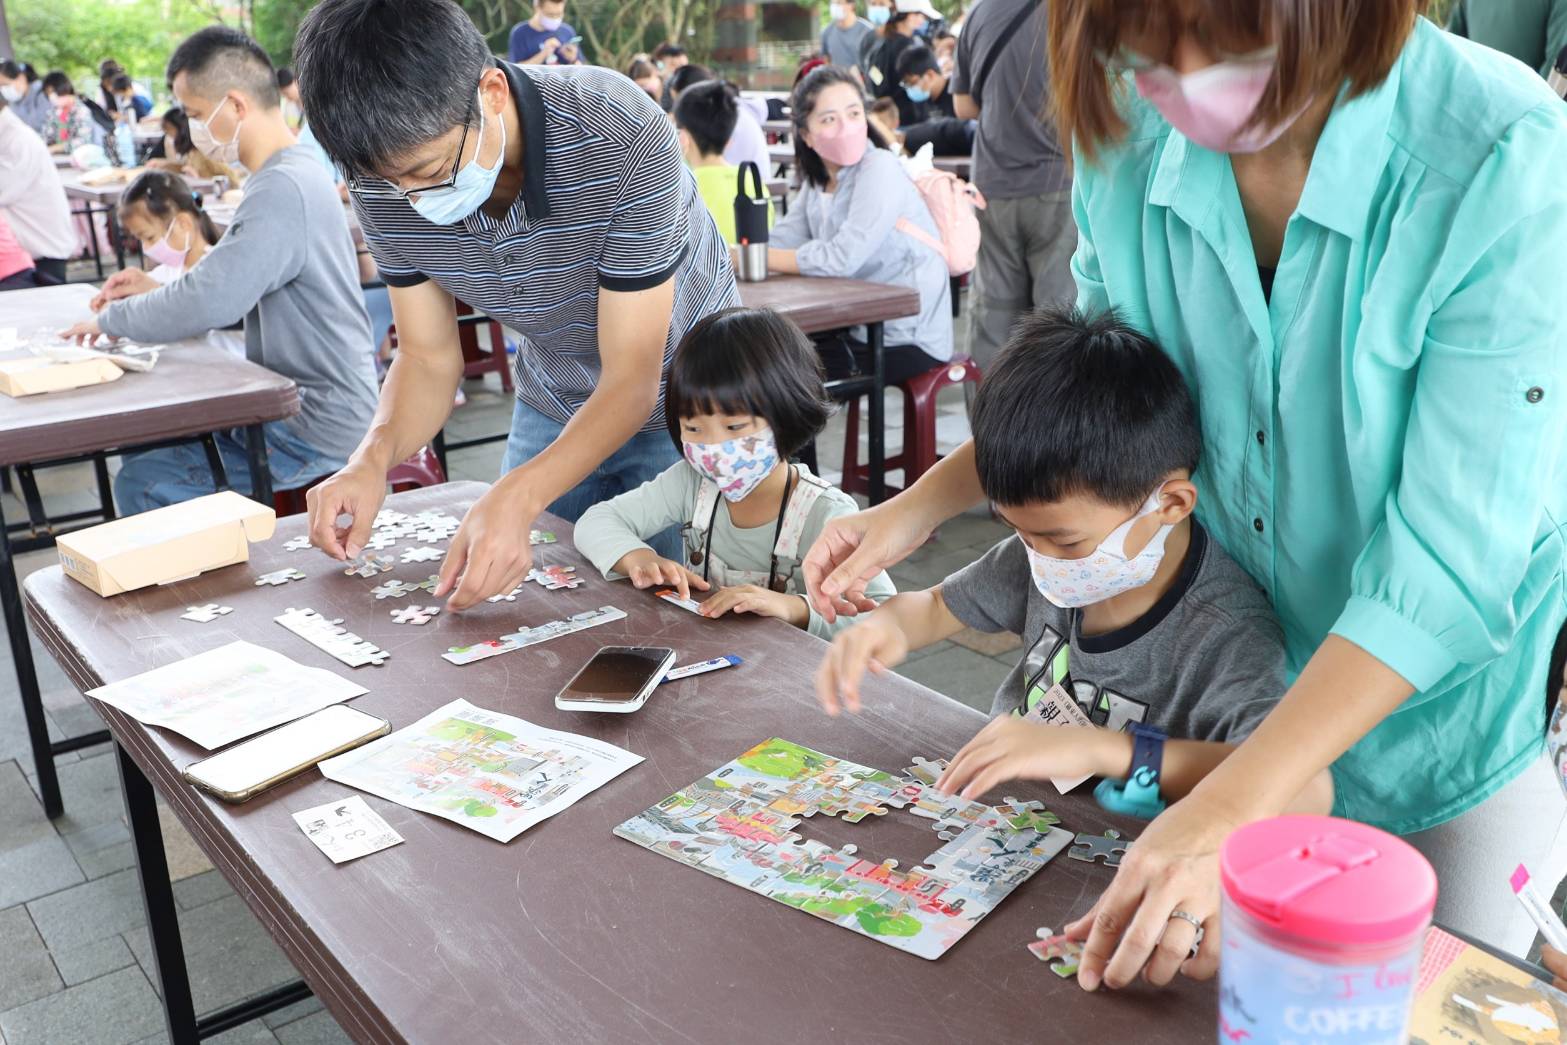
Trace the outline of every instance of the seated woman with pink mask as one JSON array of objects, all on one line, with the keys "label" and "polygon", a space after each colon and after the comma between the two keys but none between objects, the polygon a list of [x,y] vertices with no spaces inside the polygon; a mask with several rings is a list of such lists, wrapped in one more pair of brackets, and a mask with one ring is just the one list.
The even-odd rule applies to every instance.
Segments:
[{"label": "seated woman with pink mask", "polygon": [[[805,184],[770,236],[769,271],[850,278],[910,287],[921,295],[918,315],[885,324],[885,372],[888,383],[896,383],[951,359],[953,340],[947,262],[934,246],[940,238],[927,206],[878,127],[867,123],[865,98],[859,84],[848,71],[830,65],[814,69],[795,86],[791,99],[796,159]],[[830,381],[871,372],[873,364],[861,327],[847,334],[816,339]]]}]

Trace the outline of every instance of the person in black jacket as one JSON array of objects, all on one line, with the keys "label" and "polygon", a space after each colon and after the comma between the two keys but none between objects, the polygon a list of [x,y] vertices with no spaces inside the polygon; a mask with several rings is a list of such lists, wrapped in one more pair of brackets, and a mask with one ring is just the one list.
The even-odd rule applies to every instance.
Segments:
[{"label": "person in black jacket", "polygon": [[900,123],[905,147],[911,155],[928,142],[933,144],[933,154],[943,156],[966,156],[971,154],[977,125],[974,121],[956,118],[952,93],[948,88],[948,76],[941,70],[938,59],[933,50],[921,44],[913,44],[903,50],[897,60],[896,69],[902,97],[912,103],[918,115],[918,121],[912,125]]},{"label": "person in black jacket", "polygon": [[921,118],[914,104],[902,90],[897,71],[897,61],[904,52],[917,43],[916,34],[941,17],[930,5],[929,0],[895,0],[892,12],[885,26],[874,36],[866,37],[860,65],[873,98],[891,97],[899,107],[900,121],[904,124],[918,123]]}]

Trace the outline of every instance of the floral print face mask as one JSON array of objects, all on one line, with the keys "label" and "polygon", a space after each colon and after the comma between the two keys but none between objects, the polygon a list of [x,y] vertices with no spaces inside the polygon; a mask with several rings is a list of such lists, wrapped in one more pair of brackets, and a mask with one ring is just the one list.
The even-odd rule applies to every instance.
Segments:
[{"label": "floral print face mask", "polygon": [[1043,596],[1054,605],[1064,608],[1077,608],[1106,600],[1121,593],[1146,584],[1153,578],[1164,555],[1165,541],[1173,526],[1163,526],[1138,555],[1128,558],[1123,548],[1131,527],[1140,519],[1159,510],[1162,484],[1134,515],[1111,532],[1090,555],[1077,559],[1062,559],[1043,555],[1024,543],[1034,582]]},{"label": "floral print face mask", "polygon": [[779,457],[775,436],[769,427],[751,434],[717,443],[684,442],[683,449],[685,459],[702,475],[715,482],[724,498],[732,503],[744,500],[778,463]]}]

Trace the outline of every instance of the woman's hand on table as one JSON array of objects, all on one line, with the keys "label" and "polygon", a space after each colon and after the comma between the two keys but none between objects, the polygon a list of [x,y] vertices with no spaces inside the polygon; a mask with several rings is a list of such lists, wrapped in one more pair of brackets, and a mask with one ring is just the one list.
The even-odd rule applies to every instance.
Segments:
[{"label": "woman's hand on table", "polygon": [[94,344],[102,337],[107,338],[102,332],[96,319],[77,323],[69,328],[60,332],[58,336],[63,339],[73,341],[81,345],[90,346]]},{"label": "woman's hand on table", "polygon": [[899,504],[906,494],[871,509],[830,520],[818,536],[802,564],[810,602],[829,624],[840,614],[851,616],[876,609],[876,603],[865,595],[866,586],[887,567],[903,559],[927,540],[934,529],[905,504]]},{"label": "woman's hand on table", "polygon": [[[375,518],[385,498],[387,470],[355,457],[340,471],[307,490],[308,531],[312,544],[334,558],[341,560],[358,558],[371,534]],[[341,526],[338,521],[344,515],[352,517],[349,526]]]},{"label": "woman's hand on table", "polygon": [[[1124,857],[1113,881],[1088,913],[1065,927],[1066,936],[1086,941],[1078,974],[1079,985],[1094,991],[1101,983],[1113,989],[1130,985],[1139,973],[1156,986],[1168,984],[1178,972],[1196,979],[1208,979],[1217,971],[1220,953],[1218,852],[1224,839],[1239,823],[1238,816],[1198,792],[1172,805],[1150,823]],[[1193,916],[1202,924],[1204,934],[1198,953],[1190,957],[1197,930],[1190,922],[1173,916],[1177,910]]]},{"label": "woman's hand on table", "polygon": [[1553,977],[1553,985],[1559,990],[1567,991],[1567,954],[1557,950],[1548,945],[1542,945],[1541,959],[1544,965]]},{"label": "woman's hand on table", "polygon": [[101,311],[108,303],[159,289],[161,285],[144,270],[135,268],[127,268],[113,274],[104,284],[99,293],[92,298],[89,304],[91,309],[95,312]]}]

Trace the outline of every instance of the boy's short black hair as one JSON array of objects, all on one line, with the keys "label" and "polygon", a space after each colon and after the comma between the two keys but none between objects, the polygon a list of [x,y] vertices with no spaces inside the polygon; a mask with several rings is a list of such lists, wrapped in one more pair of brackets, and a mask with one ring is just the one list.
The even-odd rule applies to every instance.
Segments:
[{"label": "boy's short black hair", "polygon": [[275,75],[276,82],[279,89],[287,88],[295,82],[296,78],[292,69],[285,66],[277,69]]},{"label": "boy's short black hair", "polygon": [[51,70],[43,79],[43,89],[56,95],[61,96],[75,95],[75,89],[69,77],[62,70]]},{"label": "boy's short black hair", "polygon": [[765,419],[772,429],[781,458],[791,457],[810,442],[825,425],[833,410],[824,390],[822,365],[816,348],[794,323],[770,309],[730,308],[709,315],[690,328],[675,351],[667,378],[665,398],[666,426],[677,448],[681,447],[681,419],[714,413],[753,415]]},{"label": "boy's short black hair", "polygon": [[1137,506],[1174,470],[1194,472],[1200,459],[1201,435],[1195,406],[1180,372],[1158,345],[1110,311],[1090,315],[1071,306],[1039,310],[1019,319],[1003,352],[983,378],[971,417],[979,482],[989,500],[1004,507],[1057,502],[1072,494],[1087,495],[1116,506]]},{"label": "boy's short black hair", "polygon": [[274,69],[267,54],[252,38],[231,26],[213,25],[197,31],[185,39],[171,55],[166,67],[166,78],[170,88],[178,75],[183,72],[189,84],[205,98],[219,99],[230,90],[241,90],[264,109],[276,109],[279,104],[279,93]]},{"label": "boy's short black hair", "polygon": [[699,83],[715,79],[715,75],[705,66],[694,63],[690,63],[671,72],[667,78],[666,83],[671,93],[678,95]]},{"label": "boy's short black hair", "polygon": [[132,90],[133,86],[132,80],[127,74],[121,73],[116,75],[111,83],[111,90],[115,92],[128,91]]},{"label": "boy's short black hair", "polygon": [[895,65],[895,75],[899,81],[921,75],[928,71],[940,72],[940,65],[933,50],[926,46],[917,44],[907,48],[897,57]]},{"label": "boy's short black hair", "polygon": [[680,93],[672,111],[675,124],[689,134],[700,152],[706,156],[722,154],[732,135],[738,119],[738,89],[722,81],[707,81],[696,84]]},{"label": "boy's short black hair", "polygon": [[673,43],[666,42],[658,45],[652,52],[652,57],[657,60],[662,60],[666,58],[685,56],[688,52],[683,46]]}]

